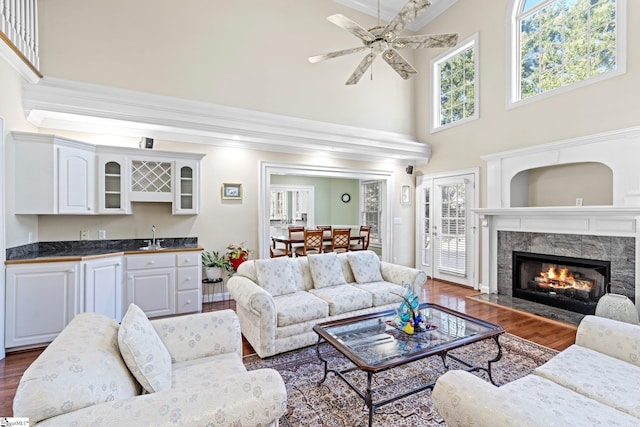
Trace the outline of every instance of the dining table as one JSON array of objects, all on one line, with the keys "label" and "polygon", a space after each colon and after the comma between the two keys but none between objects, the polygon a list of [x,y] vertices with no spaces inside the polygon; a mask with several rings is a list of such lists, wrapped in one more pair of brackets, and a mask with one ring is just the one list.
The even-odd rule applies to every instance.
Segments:
[{"label": "dining table", "polygon": [[[294,252],[293,251],[294,245],[299,246],[304,245],[304,231],[290,233],[292,235],[281,235],[271,236],[272,242],[285,244],[285,251],[288,256],[292,256]],[[343,227],[351,229],[351,235],[350,240],[357,244],[364,244],[365,236],[360,234],[359,226],[357,227]],[[323,242],[332,242],[332,230],[324,230],[323,235]],[[337,227],[333,229],[338,229],[342,227]],[[309,228],[310,231],[313,228]]]}]

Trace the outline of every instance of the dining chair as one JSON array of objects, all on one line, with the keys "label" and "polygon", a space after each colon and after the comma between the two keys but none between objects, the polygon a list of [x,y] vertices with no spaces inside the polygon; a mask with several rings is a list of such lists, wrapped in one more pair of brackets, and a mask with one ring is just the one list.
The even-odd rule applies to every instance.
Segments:
[{"label": "dining chair", "polygon": [[272,237],[271,240],[272,240],[272,244],[270,247],[270,257],[273,258],[281,257],[286,256],[291,256],[288,245],[284,243],[284,247],[278,247],[276,240]]},{"label": "dining chair", "polygon": [[324,239],[331,239],[331,235],[332,227],[331,225],[317,225],[315,228],[318,230],[322,230]]},{"label": "dining chair", "polygon": [[332,234],[331,245],[326,245],[324,251],[327,252],[345,252],[349,250],[350,246],[351,230],[348,228],[344,229],[333,229]]},{"label": "dining chair", "polygon": [[371,226],[360,226],[359,235],[361,239],[357,243],[350,245],[349,250],[353,251],[362,250],[367,250],[369,246],[370,238]]},{"label": "dining chair", "polygon": [[[288,226],[288,236],[290,241],[295,240],[302,242],[304,238],[304,234],[305,226]],[[296,247],[302,247],[302,243],[293,243],[289,242],[289,251],[292,256]]]},{"label": "dining chair", "polygon": [[297,256],[306,256],[309,254],[317,254],[322,253],[323,249],[323,230],[304,230],[304,243],[302,247],[295,248],[295,252]]}]

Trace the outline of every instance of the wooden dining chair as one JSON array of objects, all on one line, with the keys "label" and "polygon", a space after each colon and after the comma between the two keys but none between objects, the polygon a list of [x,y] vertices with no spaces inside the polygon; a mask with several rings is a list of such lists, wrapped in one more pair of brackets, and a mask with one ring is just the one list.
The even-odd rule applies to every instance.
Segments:
[{"label": "wooden dining chair", "polygon": [[360,226],[359,234],[361,238],[357,243],[350,245],[349,250],[353,251],[362,250],[367,250],[369,246],[370,238],[371,226]]},{"label": "wooden dining chair", "polygon": [[306,256],[309,254],[317,254],[322,253],[323,249],[323,230],[304,230],[304,243],[302,247],[295,248],[295,252],[297,256]]},{"label": "wooden dining chair", "polygon": [[347,228],[345,229],[332,229],[332,235],[331,244],[326,246],[324,250],[326,252],[345,252],[349,250],[350,246],[351,229]]},{"label": "wooden dining chair", "polygon": [[286,256],[291,256],[291,254],[289,248],[287,244],[283,244],[284,247],[278,247],[276,240],[272,237],[272,243],[270,247],[270,257],[273,258],[281,257]]},{"label": "wooden dining chair", "polygon": [[318,230],[322,230],[324,239],[331,239],[331,235],[332,227],[331,225],[317,225],[315,228]]},{"label": "wooden dining chair", "polygon": [[[290,241],[295,240],[303,241],[305,228],[304,226],[288,226],[288,236]],[[289,243],[289,251],[292,256],[295,251],[296,247],[301,247],[304,245],[301,243]]]}]

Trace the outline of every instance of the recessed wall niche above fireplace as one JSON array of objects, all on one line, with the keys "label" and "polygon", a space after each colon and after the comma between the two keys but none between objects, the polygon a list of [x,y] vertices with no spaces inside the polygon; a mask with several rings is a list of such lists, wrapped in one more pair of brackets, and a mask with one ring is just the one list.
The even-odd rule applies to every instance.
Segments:
[{"label": "recessed wall niche above fireplace", "polygon": [[605,292],[605,285],[610,282],[610,261],[598,260],[514,251],[513,256],[513,278],[512,283],[513,297],[524,299],[584,314],[594,314],[598,300]]}]

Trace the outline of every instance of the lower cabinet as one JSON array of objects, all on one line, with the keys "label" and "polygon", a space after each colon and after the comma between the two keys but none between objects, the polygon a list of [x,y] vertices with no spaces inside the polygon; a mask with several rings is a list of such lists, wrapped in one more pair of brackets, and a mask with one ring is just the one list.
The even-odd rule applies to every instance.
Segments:
[{"label": "lower cabinet", "polygon": [[6,326],[5,346],[9,348],[34,345],[51,342],[75,315],[81,311],[79,262],[67,263],[50,263],[10,265],[6,268]]},{"label": "lower cabinet", "polygon": [[134,303],[140,307],[148,317],[156,317],[201,311],[202,304],[200,254],[199,250],[183,252],[144,254],[126,255],[127,304]]},{"label": "lower cabinet", "polygon": [[166,316],[200,311],[202,305],[200,251],[187,251],[132,255],[119,256],[110,256],[71,262],[38,262],[6,265],[5,348],[10,349],[34,346],[49,343],[57,336],[76,314],[84,311],[99,312],[120,322],[130,302],[135,303],[150,317]]},{"label": "lower cabinet", "polygon": [[127,273],[127,305],[133,303],[140,307],[145,313],[149,317],[167,316],[175,313],[175,301],[176,297],[175,284],[175,268],[165,268],[163,269],[158,269],[134,271],[129,270]]},{"label": "lower cabinet", "polygon": [[121,321],[123,316],[124,296],[122,280],[122,256],[102,258],[93,260],[83,261],[82,266],[84,275],[83,279],[84,301],[84,311],[97,312],[112,318],[119,322]]}]

